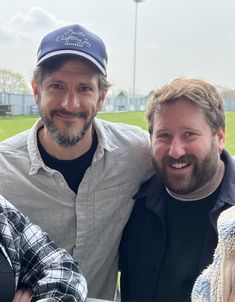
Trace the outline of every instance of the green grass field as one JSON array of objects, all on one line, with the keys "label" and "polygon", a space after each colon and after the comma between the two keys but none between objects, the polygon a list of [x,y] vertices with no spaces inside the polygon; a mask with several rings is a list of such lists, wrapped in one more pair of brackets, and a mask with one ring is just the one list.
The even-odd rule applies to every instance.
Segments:
[{"label": "green grass field", "polygon": [[[36,116],[16,116],[14,117],[0,117],[0,141],[1,141],[15,134],[27,129],[31,127],[38,117]],[[100,118],[114,122],[120,122],[128,124],[138,125],[144,129],[147,129],[147,124],[144,118],[144,112],[123,112],[121,113],[100,113],[99,116]],[[235,111],[233,112],[226,112],[226,149],[235,155]]]}]

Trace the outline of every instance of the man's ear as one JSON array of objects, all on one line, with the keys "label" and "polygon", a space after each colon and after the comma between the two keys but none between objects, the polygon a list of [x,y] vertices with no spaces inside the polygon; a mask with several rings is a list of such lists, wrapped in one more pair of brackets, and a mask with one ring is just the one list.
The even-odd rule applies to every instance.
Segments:
[{"label": "man's ear", "polygon": [[40,104],[41,96],[41,91],[40,87],[36,82],[35,80],[32,80],[31,84],[32,88],[33,95],[36,103],[38,105]]},{"label": "man's ear", "polygon": [[100,96],[97,104],[97,110],[98,112],[101,111],[106,97],[108,90],[104,90],[100,92]]},{"label": "man's ear", "polygon": [[225,143],[225,128],[220,128],[217,133],[218,143],[218,147],[220,154],[223,151]]}]

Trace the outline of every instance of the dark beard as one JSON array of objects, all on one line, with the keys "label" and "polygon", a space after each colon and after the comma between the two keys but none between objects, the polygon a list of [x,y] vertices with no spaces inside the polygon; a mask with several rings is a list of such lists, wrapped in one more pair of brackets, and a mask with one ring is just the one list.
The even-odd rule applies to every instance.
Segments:
[{"label": "dark beard", "polygon": [[[68,129],[72,127],[73,123],[69,121],[65,122],[66,128],[66,130],[63,132],[60,131],[53,122],[52,118],[47,118],[40,110],[40,115],[48,131],[59,145],[65,147],[70,147],[75,145],[82,140],[85,135],[92,124],[97,113],[97,111],[94,112],[89,120],[86,120],[86,114],[82,112],[81,113],[77,113],[71,114],[85,119],[85,123],[82,129],[77,133],[65,133],[67,129]],[[51,117],[57,113],[58,112],[65,113],[65,111],[59,110],[58,111],[54,111],[51,113]]]},{"label": "dark beard", "polygon": [[[186,184],[183,186],[177,186],[177,176],[175,177],[175,181],[174,183],[168,174],[167,174],[165,169],[161,166],[153,159],[153,163],[155,167],[157,173],[166,187],[171,191],[177,194],[188,194],[193,192],[203,186],[211,180],[216,172],[218,165],[217,154],[217,150],[214,142],[212,142],[210,150],[207,155],[199,166],[197,158],[192,155],[183,156],[179,159],[177,161],[185,162],[189,161],[193,166],[192,172],[185,181]],[[167,164],[167,162],[176,161],[168,156],[163,159],[163,164]],[[182,176],[179,176],[178,178],[179,182]]]}]

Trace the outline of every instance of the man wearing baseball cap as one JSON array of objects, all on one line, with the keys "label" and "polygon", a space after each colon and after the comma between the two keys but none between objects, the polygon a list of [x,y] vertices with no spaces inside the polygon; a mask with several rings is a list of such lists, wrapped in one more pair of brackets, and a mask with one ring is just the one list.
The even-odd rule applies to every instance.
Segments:
[{"label": "man wearing baseball cap", "polygon": [[146,180],[152,172],[152,166],[149,154],[149,138],[147,133],[138,127],[112,123],[96,118],[96,114],[101,110],[110,84],[107,79],[107,55],[105,45],[99,37],[78,24],[60,28],[47,34],[42,40],[38,50],[36,67],[33,75],[32,86],[34,98],[40,110],[40,118],[32,128],[0,143],[0,180],[1,194],[7,198],[35,223],[40,225],[58,245],[68,250],[79,263],[88,283],[88,297],[113,300],[117,277],[118,246],[122,232],[133,206],[133,196],[142,182]]}]

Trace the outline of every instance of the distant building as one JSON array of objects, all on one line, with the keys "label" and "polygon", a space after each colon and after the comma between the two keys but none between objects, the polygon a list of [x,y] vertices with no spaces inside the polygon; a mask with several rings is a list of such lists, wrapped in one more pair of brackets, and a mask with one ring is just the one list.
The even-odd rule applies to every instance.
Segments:
[{"label": "distant building", "polygon": [[[8,114],[6,115],[27,115],[38,114],[38,107],[35,103],[34,99],[32,95],[17,94],[5,93],[0,93],[0,107],[4,108],[4,106],[8,105],[12,106],[10,108],[10,113],[8,109]],[[2,112],[0,109],[1,115],[5,115],[3,110]]]},{"label": "distant building", "polygon": [[123,91],[113,91],[107,95],[102,111],[103,112],[112,112],[123,111],[127,111],[128,107],[128,100],[129,96],[128,96],[127,92]]},{"label": "distant building", "polygon": [[[109,92],[104,103],[102,110],[102,112],[111,112],[134,111],[145,111],[147,101],[154,91],[151,91],[147,96],[140,95],[136,95],[135,98],[130,94],[123,90],[113,91],[115,90]],[[39,108],[35,103],[34,99],[32,95],[13,94],[7,93],[0,93],[0,115],[37,115],[39,112]],[[226,111],[235,111],[235,100],[225,100],[224,102]]]}]

